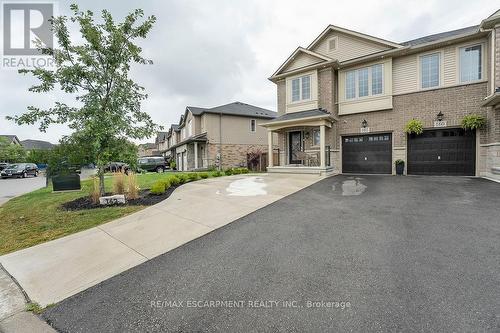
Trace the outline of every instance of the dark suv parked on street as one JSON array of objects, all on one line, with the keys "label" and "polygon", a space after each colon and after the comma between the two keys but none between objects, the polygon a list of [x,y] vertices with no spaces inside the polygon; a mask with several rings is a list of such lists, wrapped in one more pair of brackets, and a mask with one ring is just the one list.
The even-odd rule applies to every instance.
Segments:
[{"label": "dark suv parked on street", "polygon": [[0,175],[2,179],[11,177],[15,177],[19,178],[20,177],[25,178],[30,175],[37,177],[38,175],[38,168],[35,164],[31,163],[14,163],[16,164],[11,164],[3,170],[1,171]]},{"label": "dark suv parked on street", "polygon": [[138,165],[137,165],[140,171],[141,170],[148,171],[161,173],[167,169],[167,163],[164,157],[143,157],[138,159]]}]

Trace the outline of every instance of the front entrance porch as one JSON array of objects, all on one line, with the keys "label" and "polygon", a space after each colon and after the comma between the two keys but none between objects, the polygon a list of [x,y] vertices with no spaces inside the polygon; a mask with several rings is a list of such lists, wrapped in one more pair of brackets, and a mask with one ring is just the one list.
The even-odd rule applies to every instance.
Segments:
[{"label": "front entrance porch", "polygon": [[[293,173],[316,174],[328,174],[332,173],[334,169],[332,164],[331,151],[333,132],[332,126],[333,120],[330,114],[322,110],[312,110],[293,114],[289,114],[279,117],[268,123],[261,125],[268,128],[268,151],[274,151],[275,154],[269,154],[268,166],[267,171],[271,173]],[[278,147],[278,154],[276,155],[276,144]],[[273,141],[277,138],[277,142]]]}]

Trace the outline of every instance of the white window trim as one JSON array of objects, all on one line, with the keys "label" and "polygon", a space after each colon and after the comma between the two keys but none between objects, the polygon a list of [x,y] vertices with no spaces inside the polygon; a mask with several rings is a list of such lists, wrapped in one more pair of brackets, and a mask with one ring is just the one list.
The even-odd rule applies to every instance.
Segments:
[{"label": "white window trim", "polygon": [[[338,48],[338,40],[339,42],[338,36],[333,36],[335,37],[330,37],[332,38],[327,39],[327,48],[328,52],[336,51]],[[330,46],[330,41],[333,41],[331,40],[335,40],[335,48],[331,49]]]},{"label": "white window trim", "polygon": [[[374,63],[367,66],[360,67],[350,70],[345,70],[344,81],[345,79],[344,86],[344,101],[349,102],[362,100],[375,98],[385,96],[385,63]],[[378,94],[373,95],[372,90],[372,67],[376,65],[382,65],[382,92]],[[368,68],[368,95],[360,97],[359,94],[359,80],[358,71],[365,68]],[[347,98],[347,74],[350,72],[354,72],[355,84],[355,98]]]},{"label": "white window trim", "polygon": [[[256,119],[251,119],[250,122],[250,131],[251,133],[255,133],[257,128],[257,126]],[[254,124],[254,128],[252,131],[252,124]]]},{"label": "white window trim", "polygon": [[[484,42],[474,42],[476,43],[461,44],[456,47],[456,63],[458,64],[456,72],[457,84],[461,85],[466,84],[481,82],[485,81],[485,71],[487,71],[487,61],[486,63],[487,58],[486,51],[487,51],[486,46]],[[461,81],[461,62],[460,51],[462,48],[473,47],[475,46],[481,46],[481,65],[482,69],[481,74],[481,78],[477,80]]]},{"label": "white window trim", "polygon": [[[417,71],[417,90],[420,91],[424,91],[436,89],[441,88],[443,87],[444,77],[444,50],[433,50],[428,52],[422,53],[417,55],[418,66]],[[422,57],[430,55],[434,55],[432,54],[439,54],[439,76],[438,85],[436,86],[423,88],[422,85],[421,77],[422,63]]]}]

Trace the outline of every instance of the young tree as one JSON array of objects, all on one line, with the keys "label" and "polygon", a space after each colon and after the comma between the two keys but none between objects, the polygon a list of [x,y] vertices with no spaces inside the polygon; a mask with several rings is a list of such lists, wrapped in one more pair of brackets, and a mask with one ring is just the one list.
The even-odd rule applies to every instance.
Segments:
[{"label": "young tree", "polygon": [[19,71],[23,73],[30,73],[40,80],[40,84],[30,87],[30,92],[45,93],[55,90],[57,86],[66,93],[74,95],[76,99],[76,107],[57,101],[54,106],[45,110],[32,106],[28,106],[28,112],[22,115],[8,118],[19,124],[32,124],[40,122],[39,129],[44,132],[52,124],[67,124],[72,129],[76,131],[84,146],[92,146],[84,153],[93,152],[100,179],[100,193],[104,195],[104,166],[110,162],[115,150],[120,148],[115,144],[121,140],[147,138],[161,128],[155,124],[147,113],[140,111],[141,101],[147,98],[143,87],[134,82],[128,75],[132,64],[152,64],[151,60],[146,59],[141,55],[142,49],[133,41],[146,38],[156,19],[153,15],[142,20],[143,11],[138,9],[126,16],[123,22],[117,24],[107,10],[102,11],[102,23],[96,23],[92,11],[81,12],[76,4],[70,6],[72,13],[70,21],[79,25],[83,42],[77,45],[73,42],[68,29],[68,18],[64,16],[51,19],[52,28],[57,40],[58,47],[45,49],[39,41],[38,46],[42,53],[52,56],[55,60],[56,68],[53,72],[42,68]]}]

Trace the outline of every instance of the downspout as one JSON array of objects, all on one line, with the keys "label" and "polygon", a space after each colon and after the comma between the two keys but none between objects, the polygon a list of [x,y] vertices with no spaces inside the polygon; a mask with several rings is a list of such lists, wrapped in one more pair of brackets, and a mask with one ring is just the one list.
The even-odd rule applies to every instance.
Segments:
[{"label": "downspout", "polygon": [[490,86],[490,94],[484,99],[487,99],[495,94],[496,87],[495,86],[495,51],[496,53],[495,46],[495,28],[491,29],[489,29],[479,28],[479,31],[484,32],[490,32],[490,75],[491,79]]},{"label": "downspout", "polygon": [[220,112],[219,123],[219,170],[222,170],[222,112]]}]

